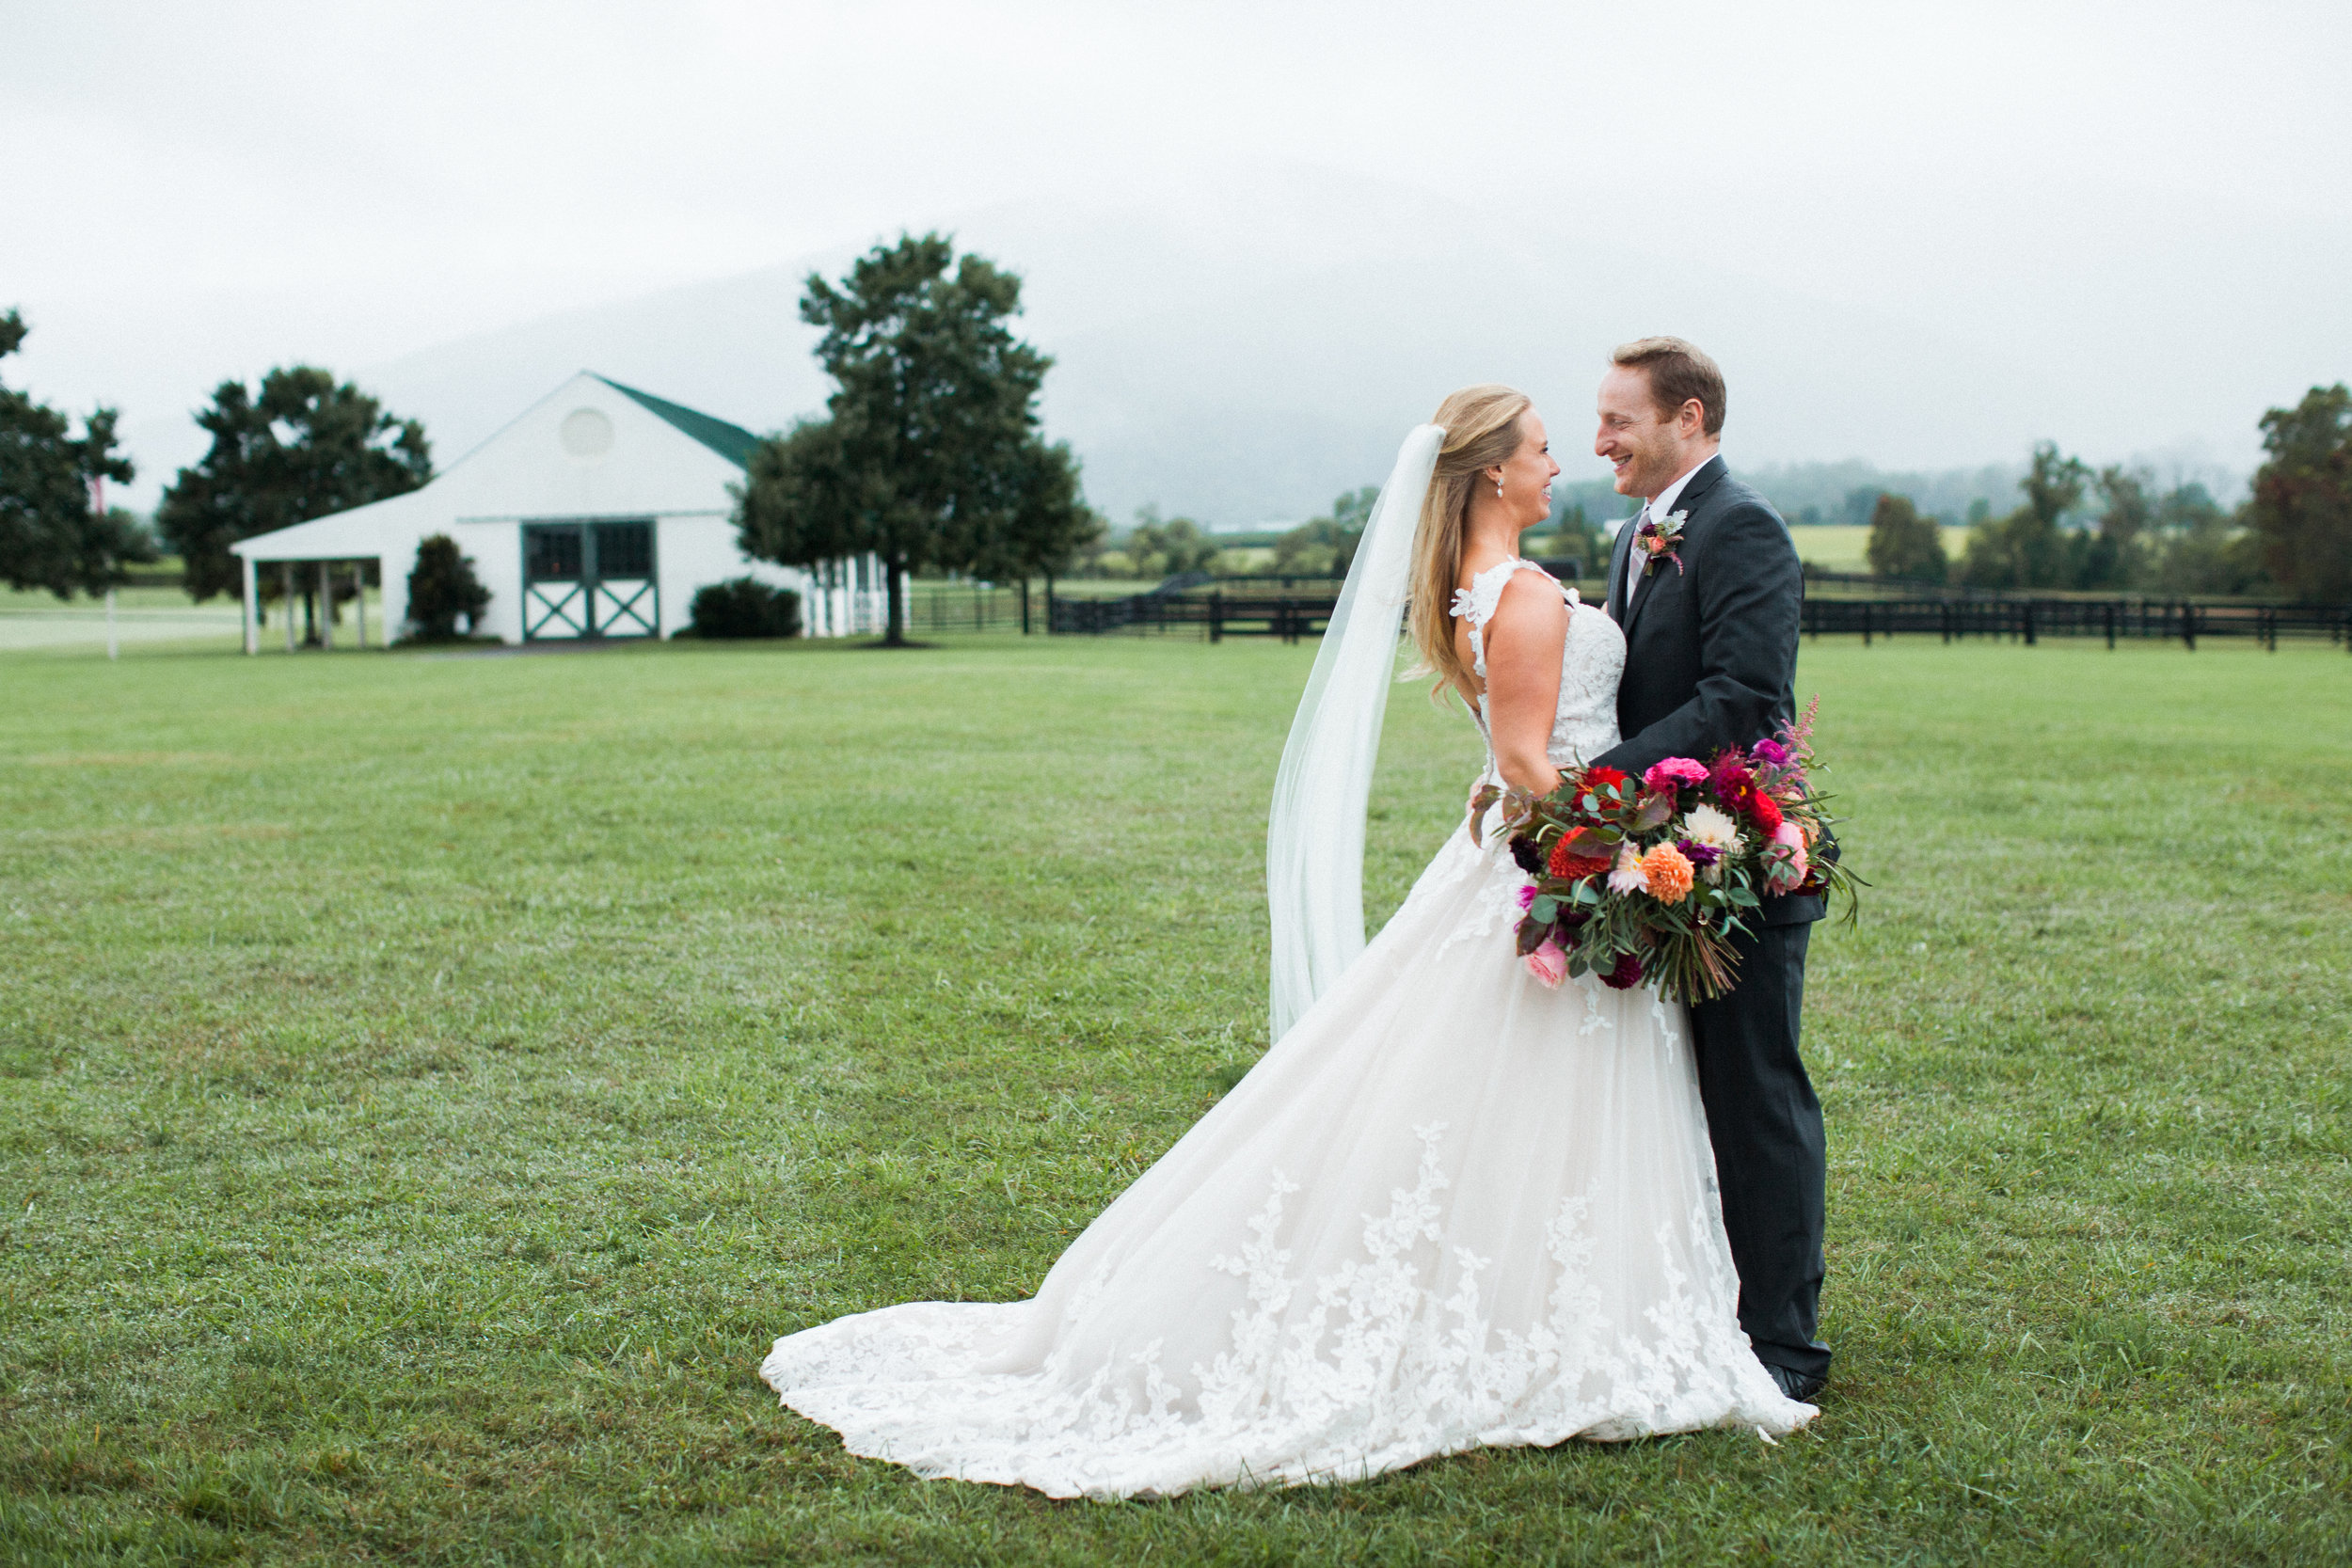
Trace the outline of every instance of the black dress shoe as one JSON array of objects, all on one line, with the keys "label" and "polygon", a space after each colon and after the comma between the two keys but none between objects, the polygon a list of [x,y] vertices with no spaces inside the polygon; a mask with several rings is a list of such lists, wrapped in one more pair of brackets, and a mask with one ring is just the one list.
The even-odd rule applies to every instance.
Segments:
[{"label": "black dress shoe", "polygon": [[1765,1363],[1767,1370],[1787,1398],[1801,1402],[1814,1402],[1826,1385],[1826,1376],[1802,1372],[1774,1363]]}]

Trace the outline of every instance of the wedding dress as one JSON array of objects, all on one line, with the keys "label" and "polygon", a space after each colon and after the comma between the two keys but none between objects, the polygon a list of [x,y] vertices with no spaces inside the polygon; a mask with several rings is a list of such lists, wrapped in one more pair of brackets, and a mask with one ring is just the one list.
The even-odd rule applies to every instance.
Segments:
[{"label": "wedding dress", "polygon": [[[910,1303],[843,1318],[777,1340],[760,1370],[787,1405],[840,1432],[849,1449],[931,1476],[1026,1485],[1054,1497],[1171,1495],[1200,1486],[1349,1481],[1482,1445],[1546,1445],[1731,1425],[1786,1433],[1816,1413],[1784,1397],[1736,1324],[1737,1290],[1683,1010],[1647,989],[1611,990],[1589,976],[1548,990],[1516,959],[1510,935],[1526,879],[1498,842],[1474,843],[1466,826],[1451,835],[1386,927],[1234,1088],[1080,1235],[1025,1303]],[[1565,767],[1613,747],[1624,641],[1613,621],[1564,589],[1570,611],[1549,759]],[[1483,630],[1513,573],[1537,567],[1515,559],[1479,576],[1459,599],[1484,677]]]}]

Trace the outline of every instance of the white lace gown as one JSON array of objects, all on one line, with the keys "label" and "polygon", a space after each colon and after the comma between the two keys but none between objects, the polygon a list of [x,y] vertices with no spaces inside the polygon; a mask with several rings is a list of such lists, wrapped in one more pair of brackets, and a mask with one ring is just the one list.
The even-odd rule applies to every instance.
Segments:
[{"label": "white lace gown", "polygon": [[[1508,935],[1525,879],[1502,847],[1455,832],[1358,961],[1236,1086],[1076,1239],[1030,1300],[1009,1304],[912,1303],[842,1318],[777,1340],[760,1370],[786,1405],[839,1432],[849,1449],[930,1476],[1026,1485],[1055,1497],[1171,1496],[1197,1487],[1347,1481],[1483,1445],[1547,1445],[1735,1425],[1785,1433],[1816,1414],[1783,1396],[1736,1324],[1737,1291],[1683,1010],[1646,989],[1616,992],[1589,978],[1546,990],[1516,959]],[[1613,746],[1623,636],[1597,608],[1572,608],[1550,758],[1566,765]],[[1466,607],[1476,628],[1491,615],[1516,560],[1476,578]]]}]

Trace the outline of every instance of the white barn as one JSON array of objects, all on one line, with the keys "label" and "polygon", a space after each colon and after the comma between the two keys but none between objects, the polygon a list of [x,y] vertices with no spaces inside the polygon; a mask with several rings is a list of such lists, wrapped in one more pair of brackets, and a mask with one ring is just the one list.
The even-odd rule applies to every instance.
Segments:
[{"label": "white barn", "polygon": [[[849,635],[880,629],[886,612],[879,562],[871,557],[831,563],[814,573],[750,560],[738,549],[729,485],[740,483],[757,437],[738,426],[582,371],[417,491],[243,540],[230,547],[243,561],[246,651],[259,651],[258,578],[274,567],[296,594],[368,561],[380,569],[385,641],[399,634],[407,618],[407,581],[421,540],[438,533],[453,538],[493,596],[473,630],[510,642],[667,636],[687,625],[692,594],[705,585],[748,575],[801,594],[804,635]],[[290,593],[285,621],[289,648],[294,625]],[[321,626],[331,646],[333,622]]]}]

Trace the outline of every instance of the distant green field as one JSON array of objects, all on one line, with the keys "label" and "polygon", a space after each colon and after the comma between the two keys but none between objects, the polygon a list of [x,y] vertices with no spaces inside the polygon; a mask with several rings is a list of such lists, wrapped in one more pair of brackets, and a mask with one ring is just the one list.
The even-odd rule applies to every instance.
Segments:
[{"label": "distant green field", "polygon": [[[1820,692],[1852,863],[1874,883],[1860,927],[1819,931],[1806,1039],[1833,1138],[1827,1332],[1839,1356],[1820,1422],[1774,1448],[1740,1433],[1466,1455],[1351,1488],[1104,1505],[906,1477],[775,1407],[754,1370],[775,1334],[908,1297],[1014,1297],[1263,1045],[1263,813],[1311,644],[993,638],[899,655],[831,644],[647,647],[545,657],[0,655],[0,1561],[804,1562],[2341,1562],[2352,1557],[2352,657],[2320,647],[1808,643],[1800,689]],[[1470,724],[1401,687],[1393,701],[1371,827],[1372,905],[1385,914],[1453,822],[1478,750]]]},{"label": "distant green field", "polygon": [[[1868,568],[1866,551],[1869,531],[1867,527],[1841,525],[1793,526],[1789,531],[1802,560],[1831,570],[1867,572]],[[1969,529],[1958,526],[1945,526],[1939,531],[1946,554],[1955,562],[1964,553]]]}]

